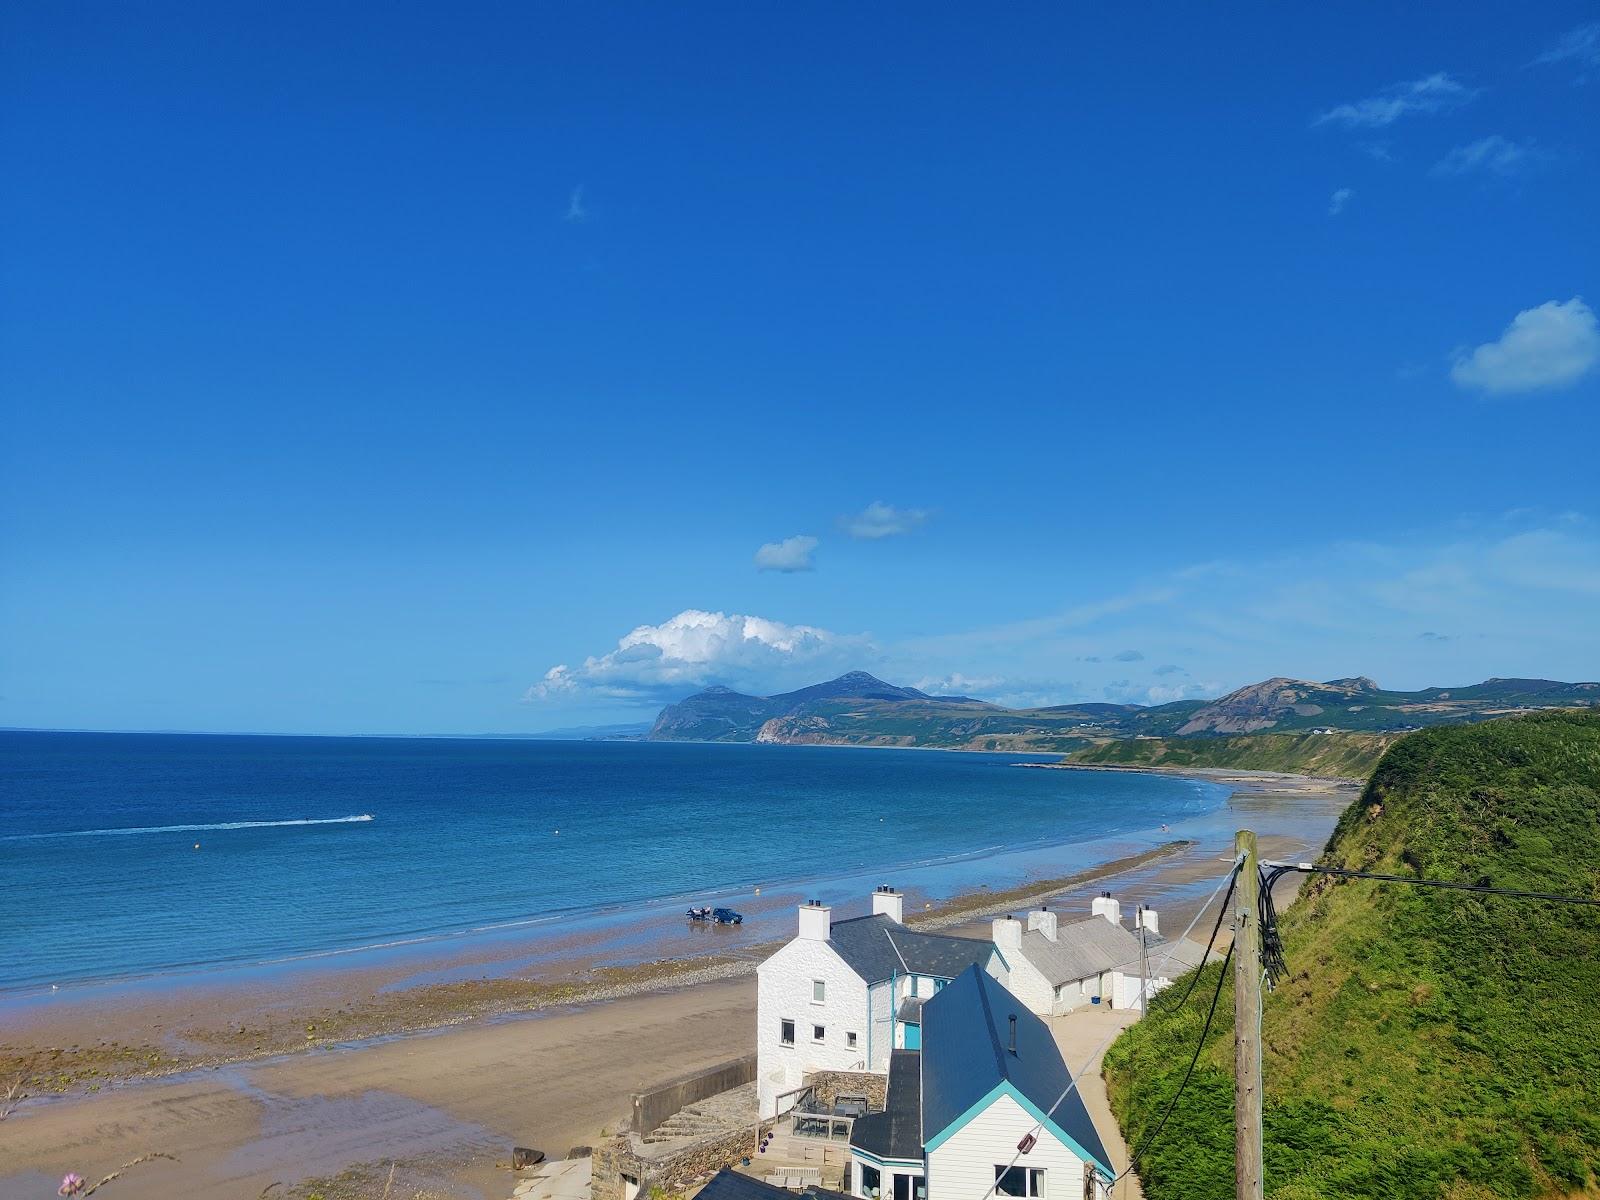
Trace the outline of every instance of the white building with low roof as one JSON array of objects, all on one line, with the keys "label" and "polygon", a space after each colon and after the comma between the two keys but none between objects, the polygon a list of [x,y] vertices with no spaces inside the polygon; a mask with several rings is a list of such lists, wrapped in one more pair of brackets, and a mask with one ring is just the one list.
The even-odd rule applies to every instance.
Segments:
[{"label": "white building with low roof", "polygon": [[1008,969],[1005,958],[990,941],[917,931],[903,925],[903,894],[882,886],[872,894],[871,914],[834,922],[831,908],[813,900],[799,906],[797,936],[758,966],[757,1027],[757,1079],[760,1114],[764,1119],[778,1114],[805,1085],[808,1076],[820,1071],[859,1071],[887,1074],[893,1050],[921,1046],[921,1004],[972,964],[1003,979]]},{"label": "white building with low roof", "polygon": [[1063,923],[1059,914],[1045,907],[1028,913],[1025,922],[1009,916],[992,921],[993,940],[1010,965],[1007,986],[1034,1014],[1058,1015],[1099,1002],[1118,1009],[1139,1007],[1141,971],[1145,982],[1145,996],[1153,996],[1179,976],[1204,962],[1204,949],[1185,939],[1170,943],[1160,938],[1154,909],[1137,909],[1134,931],[1122,925],[1120,905],[1108,892],[1094,899],[1092,916]]}]

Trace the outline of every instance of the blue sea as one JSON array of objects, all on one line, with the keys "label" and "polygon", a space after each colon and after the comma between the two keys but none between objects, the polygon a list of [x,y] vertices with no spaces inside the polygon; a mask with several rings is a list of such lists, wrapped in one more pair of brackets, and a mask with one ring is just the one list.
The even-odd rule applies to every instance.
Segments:
[{"label": "blue sea", "polygon": [[1219,811],[1230,791],[1214,784],[1163,776],[1017,769],[1029,756],[757,745],[0,732],[0,874],[7,898],[0,926],[0,991],[23,992],[75,981],[137,978],[235,964],[255,964],[619,911],[650,902],[719,901],[804,885],[806,895],[854,894],[863,879],[910,884],[926,895],[946,894],[984,879],[1006,887],[1019,872],[1075,868],[1174,836],[1160,831]]}]

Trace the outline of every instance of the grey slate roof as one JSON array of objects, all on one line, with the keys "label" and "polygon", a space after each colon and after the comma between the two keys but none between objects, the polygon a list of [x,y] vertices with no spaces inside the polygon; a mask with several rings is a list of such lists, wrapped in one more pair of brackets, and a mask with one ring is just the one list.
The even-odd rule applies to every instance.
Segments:
[{"label": "grey slate roof", "polygon": [[1137,948],[1139,937],[1144,936],[1147,942],[1146,965],[1153,978],[1175,978],[1203,964],[1207,959],[1205,948],[1186,938],[1180,938],[1171,942],[1142,930],[1133,934],[1136,949],[1133,958],[1118,966],[1129,973],[1137,973],[1139,962]]},{"label": "grey slate roof", "polygon": [[796,1193],[724,1167],[696,1194],[696,1200],[798,1200],[853,1200],[845,1194],[816,1187],[808,1187]]},{"label": "grey slate roof", "polygon": [[[1046,1112],[1066,1092],[1050,1121],[1110,1176],[1115,1172],[1076,1087],[1067,1092],[1072,1076],[1047,1025],[999,983],[978,969],[970,968],[930,999],[923,1008],[922,1093],[922,1125],[925,1142],[935,1139],[999,1084],[1006,1081],[1041,1112]],[[1016,1019],[1016,1053],[1009,1051],[1009,1027],[1012,1016]]]},{"label": "grey slate roof", "polygon": [[911,930],[881,913],[832,923],[829,942],[843,960],[868,984],[911,973],[951,979],[973,964],[984,965],[996,951],[993,942]]},{"label": "grey slate roof", "polygon": [[921,1054],[914,1050],[894,1050],[891,1054],[885,1111],[857,1118],[853,1124],[850,1142],[851,1146],[880,1158],[919,1162],[923,1159],[923,1144],[921,1130]]},{"label": "grey slate roof", "polygon": [[1058,927],[1058,940],[1052,941],[1039,931],[1024,931],[1021,940],[1021,953],[1053,986],[1094,976],[1129,962],[1137,963],[1140,955],[1138,938],[1127,929],[1098,916]]},{"label": "grey slate roof", "polygon": [[921,1011],[925,998],[917,997],[906,997],[902,1001],[895,1015],[897,1020],[901,1022],[919,1023],[921,1019]]}]

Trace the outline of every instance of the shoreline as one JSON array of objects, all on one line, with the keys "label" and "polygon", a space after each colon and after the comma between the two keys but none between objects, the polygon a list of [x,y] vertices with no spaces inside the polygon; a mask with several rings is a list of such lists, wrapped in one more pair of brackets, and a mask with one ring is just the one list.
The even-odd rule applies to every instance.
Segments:
[{"label": "shoreline", "polygon": [[[277,1181],[290,1198],[314,1187],[330,1199],[379,1193],[354,1182],[400,1161],[409,1194],[500,1197],[512,1176],[500,1167],[511,1145],[538,1145],[555,1155],[621,1127],[631,1093],[748,1052],[755,964],[781,940],[751,938],[738,946],[702,931],[671,936],[674,953],[618,966],[615,946],[596,947],[579,936],[529,977],[492,973],[507,963],[475,959],[460,967],[473,976],[419,983],[405,967],[334,972],[315,986],[205,987],[51,1005],[7,1024],[0,1048],[0,1073],[26,1067],[39,1085],[0,1128],[0,1194],[31,1194],[67,1169],[109,1167],[151,1149],[177,1153],[183,1163],[118,1182],[129,1200],[201,1193],[253,1195]],[[1236,826],[1257,828],[1265,854],[1314,857],[1355,792],[1348,783],[1242,778],[1222,806],[1157,845],[1136,845],[1081,868],[1061,846],[1063,871],[1012,872],[1016,860],[997,855],[988,885],[969,887],[938,901],[908,894],[908,926],[987,936],[987,916],[1048,902],[1076,914],[1103,888],[1158,906],[1171,938],[1210,892]],[[762,899],[766,919],[790,913],[803,892],[792,888]]]},{"label": "shoreline", "polygon": [[[45,1037],[25,1046],[0,1042],[0,1093],[15,1080],[30,1097],[68,1097],[93,1093],[102,1087],[184,1076],[198,1070],[263,1062],[302,1052],[355,1050],[382,1039],[427,1034],[481,1020],[500,1021],[538,1015],[551,1009],[590,1005],[753,975],[757,963],[784,943],[766,940],[724,952],[706,951],[621,965],[590,964],[546,977],[490,977],[375,992],[365,1004],[317,1004],[277,1011],[264,1007],[254,1018],[212,1013],[211,1027],[180,1030],[178,1038],[200,1048],[175,1052],[170,1047],[103,1039],[92,1046],[59,1046],[73,1020],[48,1020],[35,1026]],[[1194,847],[1193,841],[1178,840],[1055,878],[1028,880],[1009,888],[975,887],[906,917],[907,926],[933,931],[949,929],[1160,863]]]}]

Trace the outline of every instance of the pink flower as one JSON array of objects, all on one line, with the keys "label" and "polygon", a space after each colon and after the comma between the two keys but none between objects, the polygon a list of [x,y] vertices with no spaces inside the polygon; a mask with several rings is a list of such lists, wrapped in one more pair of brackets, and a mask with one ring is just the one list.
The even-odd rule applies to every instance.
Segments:
[{"label": "pink flower", "polygon": [[76,1196],[84,1190],[85,1182],[81,1176],[70,1171],[63,1178],[57,1194],[63,1196]]}]

